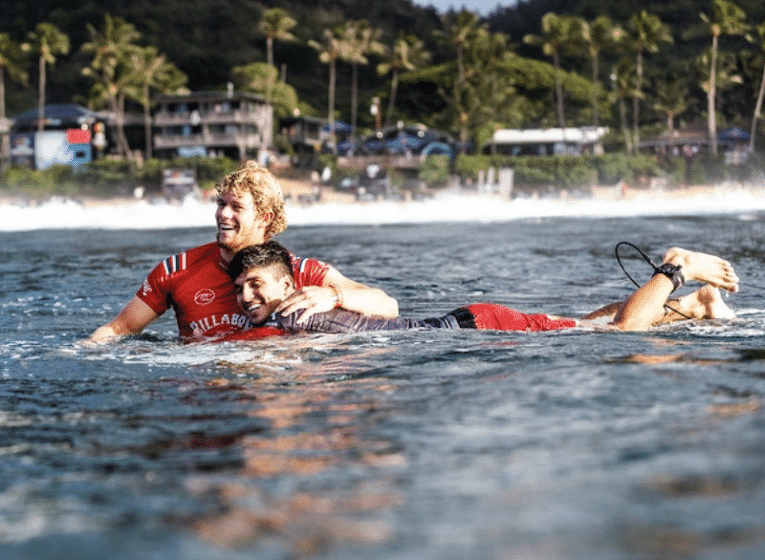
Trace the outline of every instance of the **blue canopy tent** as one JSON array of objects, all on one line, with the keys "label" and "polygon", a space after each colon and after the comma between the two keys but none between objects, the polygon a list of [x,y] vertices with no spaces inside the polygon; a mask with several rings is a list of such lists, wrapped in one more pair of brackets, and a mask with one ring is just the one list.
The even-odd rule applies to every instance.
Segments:
[{"label": "blue canopy tent", "polygon": [[740,142],[745,142],[749,140],[750,136],[748,132],[743,129],[739,127],[732,127],[722,131],[718,133],[718,137],[720,141],[733,143]]}]

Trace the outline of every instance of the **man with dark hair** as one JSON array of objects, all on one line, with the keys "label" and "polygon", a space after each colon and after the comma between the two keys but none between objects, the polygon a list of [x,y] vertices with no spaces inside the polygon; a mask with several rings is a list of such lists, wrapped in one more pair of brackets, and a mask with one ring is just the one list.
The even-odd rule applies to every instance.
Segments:
[{"label": "man with dark hair", "polygon": [[[273,240],[265,244],[246,248],[235,255],[229,267],[229,274],[234,282],[239,305],[257,327],[235,335],[235,339],[254,339],[280,334],[303,332],[343,333],[376,330],[394,330],[418,328],[430,329],[434,328],[529,331],[543,331],[595,325],[592,321],[522,313],[497,304],[483,303],[461,307],[441,317],[418,320],[410,319],[385,319],[370,317],[340,309],[314,314],[306,320],[287,314],[278,313],[282,301],[290,296],[294,288],[287,251]],[[616,312],[610,325],[619,330],[641,330],[680,318],[678,311],[687,319],[732,318],[733,313],[721,299],[718,288],[735,292],[738,288],[738,278],[729,262],[711,255],[674,248],[667,251],[662,265],[651,279],[637,290]],[[669,313],[664,308],[671,293],[685,281],[685,277],[708,284],[696,291],[674,301],[673,311]],[[339,293],[334,306],[342,307],[342,297]]]}]

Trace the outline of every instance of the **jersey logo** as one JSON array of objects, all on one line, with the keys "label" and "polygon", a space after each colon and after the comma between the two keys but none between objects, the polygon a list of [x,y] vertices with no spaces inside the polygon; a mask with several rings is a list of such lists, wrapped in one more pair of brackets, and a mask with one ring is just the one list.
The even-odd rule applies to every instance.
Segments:
[{"label": "jersey logo", "polygon": [[214,301],[215,297],[215,292],[210,289],[201,289],[195,294],[194,299],[195,303],[199,306],[204,306],[208,305]]},{"label": "jersey logo", "polygon": [[169,275],[175,272],[181,271],[186,269],[186,253],[184,252],[169,257],[163,261],[164,270],[167,275]]}]

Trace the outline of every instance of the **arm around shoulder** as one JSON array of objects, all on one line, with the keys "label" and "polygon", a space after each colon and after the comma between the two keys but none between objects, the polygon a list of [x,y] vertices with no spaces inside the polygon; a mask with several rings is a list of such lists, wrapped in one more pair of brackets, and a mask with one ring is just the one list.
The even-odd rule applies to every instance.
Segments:
[{"label": "arm around shoulder", "polygon": [[333,267],[330,267],[323,282],[325,286],[332,286],[340,292],[342,299],[342,308],[364,315],[385,318],[397,318],[399,313],[397,300],[391,297],[383,290],[367,286],[346,277]]}]

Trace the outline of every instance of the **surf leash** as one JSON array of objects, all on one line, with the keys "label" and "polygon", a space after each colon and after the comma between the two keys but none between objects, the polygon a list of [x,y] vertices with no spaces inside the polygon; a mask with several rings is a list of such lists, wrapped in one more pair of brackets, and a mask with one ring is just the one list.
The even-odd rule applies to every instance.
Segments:
[{"label": "surf leash", "polygon": [[[662,274],[668,277],[673,283],[673,292],[683,285],[685,281],[681,272],[681,267],[667,263],[660,265],[656,265],[645,252],[635,245],[629,242],[621,241],[615,245],[615,256],[620,267],[629,280],[637,287],[642,287],[628,272],[622,262],[619,252],[620,246],[626,245],[636,250],[641,257],[654,269],[654,275]],[[669,304],[665,303],[663,307],[689,320],[693,318],[673,308]]]}]

